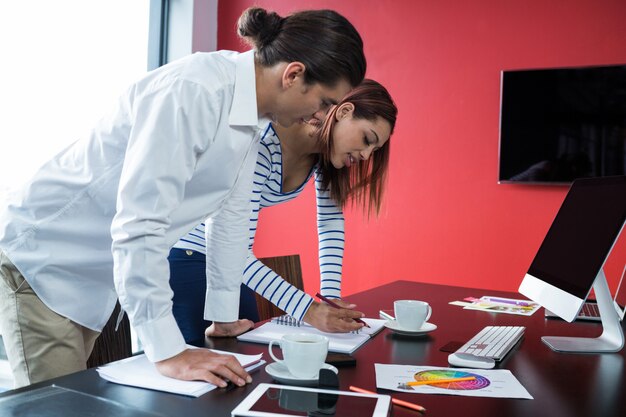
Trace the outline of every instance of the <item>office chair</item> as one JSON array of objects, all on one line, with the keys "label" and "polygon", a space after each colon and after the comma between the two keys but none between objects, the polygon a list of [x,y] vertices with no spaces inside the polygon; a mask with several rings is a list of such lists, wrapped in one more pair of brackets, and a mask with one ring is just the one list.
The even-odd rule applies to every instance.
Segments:
[{"label": "office chair", "polygon": [[[300,259],[299,255],[290,255],[271,257],[259,258],[260,261],[274,271],[288,282],[300,290],[304,290]],[[261,321],[285,314],[285,312],[257,293],[255,293],[259,318]]]},{"label": "office chair", "polygon": [[[115,328],[120,306],[118,302],[112,314],[95,344],[92,353],[87,362],[87,368],[96,367],[118,360],[132,356],[130,325],[128,318],[125,314],[116,333]],[[261,258],[259,260],[297,288],[303,290],[303,283],[300,259],[299,254],[273,257]],[[286,313],[260,295],[255,293],[260,322]]]},{"label": "office chair", "polygon": [[125,314],[116,332],[115,329],[118,316],[121,308],[118,301],[112,314],[104,328],[101,334],[96,341],[92,353],[87,362],[87,368],[97,367],[108,363],[132,356],[132,348],[131,341],[130,324],[127,316]]}]

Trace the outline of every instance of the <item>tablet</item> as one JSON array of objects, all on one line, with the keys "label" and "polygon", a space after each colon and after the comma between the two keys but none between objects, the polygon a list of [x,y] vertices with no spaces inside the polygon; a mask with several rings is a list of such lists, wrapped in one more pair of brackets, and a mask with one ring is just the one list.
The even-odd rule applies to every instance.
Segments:
[{"label": "tablet", "polygon": [[231,417],[285,417],[319,415],[324,415],[340,417],[356,416],[365,417],[388,417],[390,410],[390,395],[364,394],[346,391],[339,391],[313,388],[261,383],[231,412]]}]

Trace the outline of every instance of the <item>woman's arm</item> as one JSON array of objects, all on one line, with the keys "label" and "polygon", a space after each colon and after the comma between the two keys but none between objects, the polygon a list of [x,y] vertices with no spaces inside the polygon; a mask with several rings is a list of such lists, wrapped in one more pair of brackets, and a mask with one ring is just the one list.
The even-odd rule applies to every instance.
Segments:
[{"label": "woman's arm", "polygon": [[[272,181],[271,176],[273,169],[281,169],[280,165],[274,166],[272,160],[272,153],[270,148],[267,144],[263,143],[260,148],[253,182],[252,213],[249,224],[249,236],[248,255],[243,275],[243,281],[246,285],[281,309],[295,318],[302,319],[305,313],[313,301],[312,297],[291,284],[257,259],[252,250],[256,232],[263,191],[266,184]],[[274,185],[280,188],[280,183]],[[272,184],[267,184],[272,188]]]},{"label": "woman's arm", "polygon": [[338,207],[330,196],[330,191],[322,189],[322,183],[319,171],[316,171],[315,185],[317,209],[317,218],[319,249],[320,283],[320,291],[322,295],[331,298],[341,298],[342,265],[344,250],[344,218],[342,210]]},{"label": "woman's arm", "polygon": [[[262,205],[267,205],[268,201],[262,202],[264,186],[268,183],[269,187],[273,187],[271,178],[272,170],[282,168],[272,164],[272,156],[269,148],[262,143],[257,161],[257,165],[253,183],[252,214],[250,221],[249,246],[248,256],[245,267],[243,281],[246,285],[294,318],[303,320],[323,331],[336,332],[345,332],[357,329],[362,326],[350,319],[362,317],[362,313],[348,309],[335,309],[325,304],[316,303],[312,297],[288,282],[282,277],[259,261],[255,256],[252,249],[257,228],[258,216]],[[323,289],[324,295],[339,297],[340,287],[336,280],[336,265],[324,265],[331,273],[327,274],[330,278]],[[337,251],[336,249],[326,248],[326,252]],[[341,243],[341,253],[343,253],[343,241]],[[323,222],[332,225],[333,221]],[[340,227],[343,229],[343,220]],[[331,239],[326,242],[335,242]],[[331,217],[325,216],[327,220]],[[347,304],[345,306],[354,307]]]}]

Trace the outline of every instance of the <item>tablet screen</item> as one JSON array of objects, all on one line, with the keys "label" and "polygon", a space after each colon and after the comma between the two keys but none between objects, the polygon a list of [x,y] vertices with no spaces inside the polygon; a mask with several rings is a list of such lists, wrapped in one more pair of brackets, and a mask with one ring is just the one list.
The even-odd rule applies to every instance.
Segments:
[{"label": "tablet screen", "polygon": [[273,413],[289,416],[335,416],[339,417],[348,416],[373,416],[377,403],[377,398],[344,395],[296,390],[285,387],[283,388],[270,388],[250,407],[250,411]]}]

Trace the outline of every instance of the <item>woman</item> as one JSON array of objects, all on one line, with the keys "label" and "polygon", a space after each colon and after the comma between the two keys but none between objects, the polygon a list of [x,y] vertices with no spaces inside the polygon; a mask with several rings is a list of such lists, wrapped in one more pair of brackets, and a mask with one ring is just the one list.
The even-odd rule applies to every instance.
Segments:
[{"label": "woman", "polygon": [[[255,258],[252,249],[259,211],[264,208],[297,198],[310,178],[315,177],[318,217],[319,254],[322,295],[333,298],[340,298],[344,235],[343,209],[348,201],[359,204],[367,214],[379,213],[389,154],[389,138],[395,126],[397,110],[387,90],[375,81],[365,80],[330,111],[321,127],[305,123],[293,124],[289,128],[274,124],[268,127],[262,140],[255,172],[252,202],[253,214],[250,223],[249,253],[242,282],[294,317],[305,321],[324,331],[351,331],[361,326],[351,320],[344,320],[340,312],[323,303],[316,302],[308,295],[288,283]],[[205,243],[208,251],[215,242],[211,237],[214,228],[222,227],[219,220],[212,219],[206,231],[209,238],[205,240],[205,225],[201,224],[180,240],[170,252],[170,284],[174,291],[173,306],[174,316],[188,342],[201,340],[204,336],[204,330],[210,323],[202,319],[206,278],[204,257]],[[242,288],[241,317],[253,318],[256,313],[256,304],[251,290]],[[353,312],[352,318],[360,317],[361,313]],[[211,335],[215,329],[209,328],[206,333]]]},{"label": "woman", "polygon": [[95,125],[90,134],[71,145],[42,166],[21,192],[13,195],[0,215],[0,327],[16,382],[21,386],[84,369],[96,338],[110,316],[118,299],[137,332],[147,356],[161,373],[174,378],[206,381],[225,387],[225,378],[241,386],[252,379],[232,356],[217,355],[205,349],[188,349],[172,314],[167,256],[171,247],[186,232],[213,213],[223,212],[228,241],[211,249],[209,279],[214,284],[206,316],[223,324],[222,334],[238,334],[248,323],[236,321],[241,270],[233,266],[245,263],[249,215],[249,197],[258,143],[265,117],[287,126],[300,121],[321,118],[330,106],[363,80],[366,66],[359,34],[343,16],[328,10],[298,12],[284,18],[259,8],[246,9],[239,21],[239,33],[254,49],[243,54],[227,51],[193,54],[148,73],[121,96],[115,108]]}]

